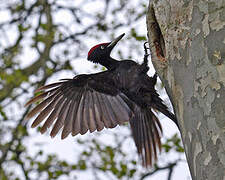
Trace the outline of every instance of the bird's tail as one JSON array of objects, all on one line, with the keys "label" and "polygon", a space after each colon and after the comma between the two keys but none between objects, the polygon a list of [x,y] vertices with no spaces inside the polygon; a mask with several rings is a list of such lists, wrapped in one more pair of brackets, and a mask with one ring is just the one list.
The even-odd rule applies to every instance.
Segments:
[{"label": "bird's tail", "polygon": [[177,126],[179,129],[179,127],[176,116],[168,110],[168,108],[163,102],[161,98],[157,96],[152,96],[152,99],[153,103],[151,105],[153,108],[159,111],[172,120]]},{"label": "bird's tail", "polygon": [[132,134],[138,151],[138,154],[141,156],[143,164],[145,167],[152,166],[153,162],[153,161],[157,160],[157,151],[161,151],[161,140],[160,140],[162,132],[162,128],[160,123],[158,119],[151,110],[146,108],[144,109],[137,106],[134,109],[134,115],[131,119],[130,121],[130,125],[132,130]]}]

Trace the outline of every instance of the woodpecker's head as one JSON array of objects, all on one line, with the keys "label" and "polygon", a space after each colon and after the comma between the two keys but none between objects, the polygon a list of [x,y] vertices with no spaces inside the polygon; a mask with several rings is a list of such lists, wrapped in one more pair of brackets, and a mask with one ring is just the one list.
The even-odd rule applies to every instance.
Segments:
[{"label": "woodpecker's head", "polygon": [[88,54],[88,58],[87,58],[88,60],[93,62],[95,63],[99,63],[105,60],[110,57],[110,54],[112,50],[119,40],[123,39],[121,38],[126,34],[124,33],[122,34],[112,41],[107,43],[103,43],[96,45],[89,50]]}]

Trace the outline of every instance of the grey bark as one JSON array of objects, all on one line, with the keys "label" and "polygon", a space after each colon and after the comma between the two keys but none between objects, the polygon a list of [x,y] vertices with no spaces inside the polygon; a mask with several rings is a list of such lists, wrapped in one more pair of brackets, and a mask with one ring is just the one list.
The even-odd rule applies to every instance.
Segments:
[{"label": "grey bark", "polygon": [[193,179],[216,180],[225,180],[225,0],[150,0],[147,16],[147,20],[148,34],[151,52],[152,61],[154,66],[166,88],[168,94],[172,102],[178,119],[183,142],[191,174]]}]

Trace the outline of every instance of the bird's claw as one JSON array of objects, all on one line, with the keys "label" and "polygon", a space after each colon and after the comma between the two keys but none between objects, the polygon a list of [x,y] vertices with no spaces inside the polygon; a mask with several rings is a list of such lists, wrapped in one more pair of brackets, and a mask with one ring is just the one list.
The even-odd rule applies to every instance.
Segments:
[{"label": "bird's claw", "polygon": [[147,66],[148,61],[148,57],[149,55],[147,51],[147,50],[150,48],[145,45],[149,42],[145,42],[144,45],[144,52],[145,50],[144,59],[144,64],[146,64]]},{"label": "bird's claw", "polygon": [[148,54],[147,49],[151,49],[145,45],[149,43],[147,42],[145,42],[144,45],[145,56],[146,56],[150,55]]}]

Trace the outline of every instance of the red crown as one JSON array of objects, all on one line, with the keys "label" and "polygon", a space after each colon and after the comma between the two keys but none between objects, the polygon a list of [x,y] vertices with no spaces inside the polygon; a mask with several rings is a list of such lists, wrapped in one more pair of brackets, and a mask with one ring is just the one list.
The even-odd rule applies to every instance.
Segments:
[{"label": "red crown", "polygon": [[88,55],[88,56],[91,55],[92,52],[97,48],[102,45],[109,44],[107,43],[102,43],[97,45],[96,45],[89,50]]}]

